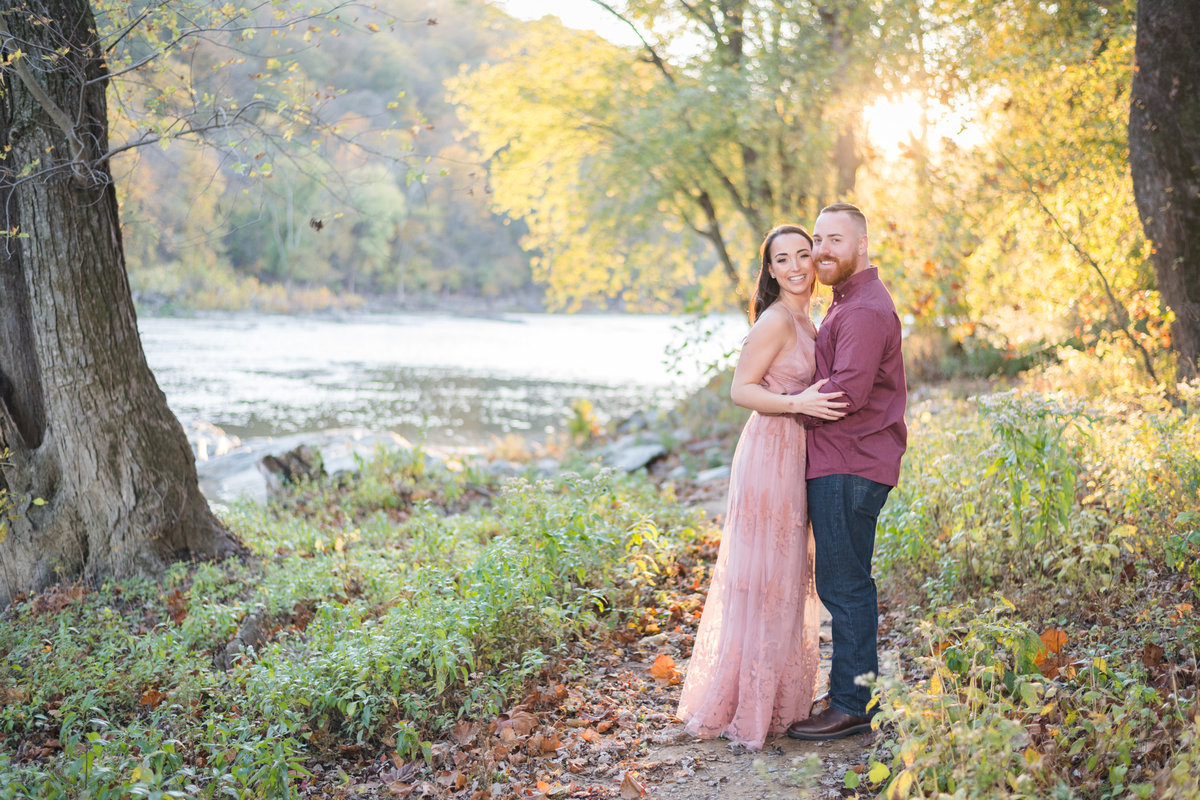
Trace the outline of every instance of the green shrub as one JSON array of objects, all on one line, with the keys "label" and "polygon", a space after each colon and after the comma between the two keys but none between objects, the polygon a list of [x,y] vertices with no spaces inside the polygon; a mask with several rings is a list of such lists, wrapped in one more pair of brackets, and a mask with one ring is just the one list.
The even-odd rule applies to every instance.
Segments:
[{"label": "green shrub", "polygon": [[[617,609],[653,589],[654,572],[670,561],[673,543],[691,536],[696,520],[644,478],[592,471],[533,482],[518,479],[502,489],[472,464],[441,466],[419,453],[379,452],[354,475],[297,485],[281,505],[235,507],[225,520],[256,555],[247,561],[174,566],[160,583],[133,581],[93,589],[63,586],[13,606],[0,619],[0,797],[289,797],[306,760],[348,740],[376,745],[394,740],[401,753],[417,754],[459,717],[486,718],[513,703],[573,637],[595,635]],[[267,636],[224,673],[225,647],[252,614]]]},{"label": "green shrub", "polygon": [[408,568],[393,571],[392,595],[378,614],[360,603],[323,603],[302,636],[283,636],[239,673],[248,697],[265,719],[336,729],[361,741],[384,735],[386,726],[415,724],[422,731],[446,729],[458,717],[491,715],[552,658],[561,644],[594,628],[614,603],[633,599],[615,586],[638,587],[635,572],[659,546],[659,525],[643,505],[652,495],[634,496],[607,471],[590,477],[568,474],[553,482],[514,481],[499,494],[490,510],[467,523],[465,538],[444,520],[423,516],[410,519],[404,554],[410,557]]},{"label": "green shrub", "polygon": [[[1026,798],[1197,797],[1196,783],[1181,778],[1196,761],[1196,662],[1200,636],[1193,609],[1200,572],[1200,418],[1150,393],[1141,405],[1094,399],[1086,405],[1057,396],[1006,392],[963,404],[936,399],[914,408],[911,443],[900,481],[881,517],[878,555],[883,591],[893,606],[909,603],[919,635],[902,648],[902,674],[879,681],[884,745],[866,773],[869,787],[891,796]],[[993,607],[980,610],[980,599],[999,591],[1004,595]]]}]

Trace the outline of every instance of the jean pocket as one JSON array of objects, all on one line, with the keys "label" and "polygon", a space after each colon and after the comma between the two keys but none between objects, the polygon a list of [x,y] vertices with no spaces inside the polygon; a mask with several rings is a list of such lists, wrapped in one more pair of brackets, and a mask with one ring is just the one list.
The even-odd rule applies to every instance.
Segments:
[{"label": "jean pocket", "polygon": [[890,486],[865,479],[861,479],[853,489],[853,509],[856,514],[873,519],[877,518],[891,490]]}]

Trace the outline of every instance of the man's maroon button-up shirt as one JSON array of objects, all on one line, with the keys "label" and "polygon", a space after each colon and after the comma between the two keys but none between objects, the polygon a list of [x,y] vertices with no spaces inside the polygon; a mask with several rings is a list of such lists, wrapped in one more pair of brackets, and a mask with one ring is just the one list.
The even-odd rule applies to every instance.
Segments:
[{"label": "man's maroon button-up shirt", "polygon": [[874,266],[858,272],[832,289],[833,300],[816,337],[816,370],[814,380],[829,378],[823,392],[844,391],[847,415],[836,421],[825,421],[806,416],[800,418],[807,428],[808,479],[836,474],[852,474],[891,486],[897,485],[901,458],[906,449],[907,429],[904,417],[906,402],[906,382],[901,350],[901,325],[893,301]]}]

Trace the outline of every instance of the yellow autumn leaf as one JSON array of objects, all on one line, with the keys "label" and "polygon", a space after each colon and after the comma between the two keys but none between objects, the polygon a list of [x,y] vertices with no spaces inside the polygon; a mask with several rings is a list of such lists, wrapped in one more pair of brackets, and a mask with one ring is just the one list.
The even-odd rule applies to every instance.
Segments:
[{"label": "yellow autumn leaf", "polygon": [[884,764],[880,762],[874,762],[871,766],[868,772],[868,779],[873,783],[880,783],[885,780],[890,774],[890,769]]},{"label": "yellow autumn leaf", "polygon": [[914,782],[914,778],[911,771],[906,769],[897,775],[896,779],[891,785],[888,790],[887,797],[891,800],[895,799],[900,800],[909,796]]}]

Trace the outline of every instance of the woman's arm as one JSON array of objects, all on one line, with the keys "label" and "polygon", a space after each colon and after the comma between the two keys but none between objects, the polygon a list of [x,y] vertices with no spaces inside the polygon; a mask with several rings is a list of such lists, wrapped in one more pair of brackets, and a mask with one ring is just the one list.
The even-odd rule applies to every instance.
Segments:
[{"label": "woman's arm", "polygon": [[841,392],[823,393],[817,391],[824,382],[820,381],[797,395],[783,395],[772,392],[760,384],[768,369],[784,348],[793,343],[794,329],[790,318],[780,313],[765,313],[756,322],[745,342],[734,373],[731,398],[736,405],[765,414],[799,413],[823,419],[837,419],[845,414],[839,410],[845,404],[840,402]]}]

